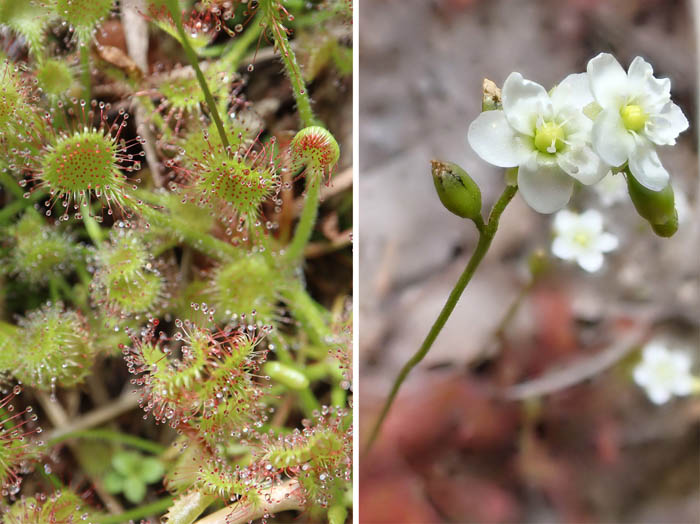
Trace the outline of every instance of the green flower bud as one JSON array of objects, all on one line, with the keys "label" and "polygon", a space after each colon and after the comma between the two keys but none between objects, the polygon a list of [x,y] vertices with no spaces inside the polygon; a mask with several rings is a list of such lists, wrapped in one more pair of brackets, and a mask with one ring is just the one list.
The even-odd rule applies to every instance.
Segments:
[{"label": "green flower bud", "polygon": [[529,255],[528,260],[528,265],[532,279],[536,279],[540,276],[546,272],[549,266],[549,260],[546,251],[540,248],[538,248]]},{"label": "green flower bud", "polygon": [[671,185],[669,184],[660,191],[653,191],[645,187],[637,181],[627,168],[626,173],[628,189],[631,199],[639,215],[646,219],[652,224],[665,224],[672,220],[675,214],[674,195]]},{"label": "green flower bud", "polygon": [[453,213],[463,218],[468,218],[472,220],[481,220],[481,195],[479,187],[463,169],[454,163],[434,161],[432,163],[432,175],[438,196],[445,207]]},{"label": "green flower bud", "polygon": [[662,224],[652,224],[652,228],[655,233],[659,236],[667,238],[672,236],[677,231],[678,227],[678,218],[677,211],[674,210],[674,215],[666,222]]}]

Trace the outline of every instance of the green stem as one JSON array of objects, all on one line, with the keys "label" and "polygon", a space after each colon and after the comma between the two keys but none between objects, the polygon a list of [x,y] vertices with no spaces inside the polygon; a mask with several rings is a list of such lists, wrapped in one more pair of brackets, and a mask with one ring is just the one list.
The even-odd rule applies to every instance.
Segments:
[{"label": "green stem", "polygon": [[523,301],[533,288],[536,280],[535,278],[531,278],[526,284],[522,286],[518,294],[510,305],[508,309],[494,331],[493,336],[496,339],[500,341],[504,341],[507,328],[510,324],[518,311]]},{"label": "green stem", "polygon": [[126,522],[139,520],[154,515],[159,515],[166,511],[171,505],[173,501],[172,497],[168,496],[160,499],[152,503],[137,507],[117,515],[108,515],[94,518],[98,524],[122,524]]},{"label": "green stem", "polygon": [[102,243],[102,231],[99,225],[92,215],[92,213],[88,203],[86,200],[81,206],[82,219],[87,232],[94,245],[97,247]]},{"label": "green stem", "polygon": [[154,442],[131,435],[107,429],[92,429],[72,432],[61,435],[48,441],[46,446],[51,447],[67,440],[74,439],[106,440],[120,443],[157,455],[159,455],[165,451],[166,447]]},{"label": "green stem", "polygon": [[395,380],[378,418],[371,431],[365,452],[369,451],[380,431],[383,423],[403,382],[416,365],[421,362],[426,355],[454,309],[462,294],[488,250],[497,230],[500,217],[507,205],[512,199],[517,191],[517,185],[507,185],[491,212],[488,221],[485,225],[477,225],[479,230],[479,239],[475,250],[470,258],[466,267],[450,294],[446,302],[419,349],[403,366]]},{"label": "green stem", "polygon": [[84,100],[89,103],[91,96],[91,79],[89,46],[86,44],[81,42],[79,45],[80,49],[80,57],[82,72],[82,80],[84,91]]},{"label": "green stem", "polygon": [[286,29],[279,19],[280,13],[279,11],[278,0],[261,0],[261,7],[267,20],[277,47],[280,51],[282,60],[291,83],[300,119],[302,123],[302,127],[309,127],[316,123],[314,115],[312,110],[307,88],[294,52],[291,47],[287,36]]},{"label": "green stem", "polygon": [[49,288],[51,301],[55,304],[60,302],[60,296],[58,284],[56,277],[52,276],[49,281]]},{"label": "green stem", "polygon": [[228,149],[229,145],[224,126],[221,119],[214,99],[199,65],[199,60],[197,55],[190,43],[183,26],[181,14],[177,0],[169,0],[167,4],[180,38],[180,42],[187,58],[194,70],[198,81],[202,90],[211,115],[214,121],[224,147]]},{"label": "green stem", "polygon": [[327,311],[315,301],[308,293],[299,279],[295,279],[287,288],[282,290],[283,298],[291,312],[293,317],[298,321],[302,329],[313,343],[326,349],[331,332],[328,326],[329,321]]},{"label": "green stem", "polygon": [[302,258],[304,249],[309,241],[316,221],[319,206],[320,186],[322,176],[318,173],[311,171],[308,175],[309,184],[303,209],[292,240],[286,250],[285,258],[290,261],[294,261]]}]

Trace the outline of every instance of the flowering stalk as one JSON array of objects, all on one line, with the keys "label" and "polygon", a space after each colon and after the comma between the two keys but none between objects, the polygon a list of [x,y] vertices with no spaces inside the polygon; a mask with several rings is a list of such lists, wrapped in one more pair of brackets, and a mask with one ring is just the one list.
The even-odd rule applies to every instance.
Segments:
[{"label": "flowering stalk", "polygon": [[199,65],[197,55],[190,43],[183,26],[182,17],[177,0],[167,0],[167,7],[172,17],[178,33],[179,39],[187,58],[194,70],[203,93],[212,118],[214,121],[222,143],[225,149],[229,149],[229,144],[223,124],[214,99]]},{"label": "flowering stalk", "polygon": [[378,436],[384,421],[403,382],[416,365],[421,362],[428,352],[453,311],[462,294],[488,250],[497,231],[501,214],[517,192],[517,185],[507,185],[498,200],[493,207],[487,222],[475,220],[479,233],[479,241],[462,274],[455,285],[437,318],[417,352],[404,364],[393,384],[389,395],[384,404],[379,416],[372,429],[365,451],[369,450]]},{"label": "flowering stalk", "polygon": [[82,72],[82,80],[84,92],[84,100],[91,100],[91,93],[92,89],[91,84],[90,58],[88,45],[81,43],[80,46],[80,57]]},{"label": "flowering stalk", "polygon": [[295,54],[290,45],[287,34],[287,30],[282,23],[280,19],[280,13],[281,7],[277,0],[262,0],[261,7],[278,49],[279,49],[286,70],[289,77],[295,98],[302,126],[306,127],[314,125],[315,121],[309,98],[307,89]]},{"label": "flowering stalk", "polygon": [[286,251],[286,255],[289,260],[295,260],[301,257],[306,246],[311,236],[316,220],[318,213],[321,176],[312,176],[307,187],[306,192],[307,192],[304,207],[292,241]]}]

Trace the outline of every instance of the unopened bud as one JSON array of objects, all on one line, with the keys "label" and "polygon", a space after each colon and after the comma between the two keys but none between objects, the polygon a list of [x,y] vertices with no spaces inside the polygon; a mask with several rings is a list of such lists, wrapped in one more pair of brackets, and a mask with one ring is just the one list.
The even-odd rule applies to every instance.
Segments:
[{"label": "unopened bud", "polygon": [[474,220],[481,220],[481,193],[479,187],[469,175],[460,167],[453,163],[432,160],[432,174],[436,190],[440,200],[447,209],[458,216]]},{"label": "unopened bud", "polygon": [[674,211],[673,217],[666,222],[662,224],[652,224],[652,228],[655,233],[659,236],[667,238],[673,236],[678,229],[678,216],[677,211]]},{"label": "unopened bud", "polygon": [[528,259],[528,264],[531,276],[533,280],[537,279],[540,276],[548,269],[549,264],[549,260],[546,252],[543,249],[539,248],[532,252]]},{"label": "unopened bud", "polygon": [[674,192],[669,182],[661,191],[653,191],[640,184],[627,168],[626,175],[629,195],[639,215],[647,220],[653,225],[659,225],[666,224],[673,220],[676,214],[674,200]]}]

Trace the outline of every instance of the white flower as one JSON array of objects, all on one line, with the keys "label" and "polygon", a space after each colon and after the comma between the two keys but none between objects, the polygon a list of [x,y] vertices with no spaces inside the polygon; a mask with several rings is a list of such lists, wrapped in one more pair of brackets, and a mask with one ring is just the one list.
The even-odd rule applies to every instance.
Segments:
[{"label": "white flower", "polygon": [[593,94],[601,110],[595,118],[592,135],[593,147],[603,160],[613,166],[621,166],[627,161],[632,174],[642,185],[654,191],[661,191],[668,184],[669,174],[661,164],[654,145],[674,145],[678,135],[688,128],[688,122],[679,107],[670,101],[670,79],[658,79],[653,76],[652,66],[640,57],[635,57],[627,73],[611,54],[602,53],[589,61],[587,69]]},{"label": "white flower", "polygon": [[693,390],[694,377],[690,374],[691,361],[687,353],[680,351],[671,351],[664,345],[658,342],[651,342],[643,349],[642,361],[634,368],[633,376],[635,383],[644,388],[650,400],[656,404],[662,404],[668,401],[673,395],[682,396],[690,394]]},{"label": "white flower", "polygon": [[600,182],[592,186],[599,198],[602,205],[606,207],[609,207],[619,202],[626,200],[627,194],[627,186],[624,175],[620,174],[614,174],[610,171]]},{"label": "white flower", "polygon": [[570,75],[549,93],[540,85],[523,78],[520,73],[511,73],[505,81],[502,91],[502,110],[484,111],[471,123],[468,133],[469,143],[476,153],[487,162],[500,167],[518,167],[518,186],[525,201],[535,210],[542,213],[551,213],[560,209],[568,203],[573,190],[575,179],[586,185],[594,184],[604,177],[609,169],[594,152],[590,144],[592,122],[581,112],[585,106],[594,101],[586,73]]},{"label": "white flower", "polygon": [[589,272],[596,272],[602,267],[604,258],[603,253],[609,252],[617,248],[618,240],[616,236],[603,231],[603,216],[596,210],[589,210],[579,215],[568,210],[562,210],[555,215],[554,222],[555,237],[552,244],[552,251],[555,256],[568,261],[576,261],[580,267]]}]

